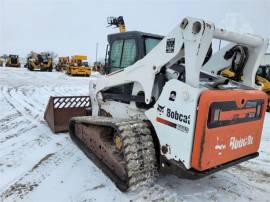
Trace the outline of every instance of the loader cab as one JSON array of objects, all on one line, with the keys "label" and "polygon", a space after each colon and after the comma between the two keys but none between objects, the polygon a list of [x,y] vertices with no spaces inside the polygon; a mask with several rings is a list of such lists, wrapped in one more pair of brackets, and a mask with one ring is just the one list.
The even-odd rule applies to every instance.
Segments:
[{"label": "loader cab", "polygon": [[42,55],[40,54],[36,57],[38,58],[38,62],[41,63],[46,62],[46,58],[45,55]]},{"label": "loader cab", "polygon": [[[106,74],[112,74],[115,72],[120,71],[129,66],[133,64],[144,57],[148,53],[163,39],[163,36],[141,32],[135,31],[126,32],[108,35],[108,47],[106,52],[105,63],[105,70],[104,68]],[[129,83],[121,86],[112,87],[103,92],[103,97],[112,100],[125,103],[130,103],[132,97],[133,83]]]},{"label": "loader cab", "polygon": [[133,64],[137,61],[141,59],[155,47],[163,38],[163,36],[135,31],[126,32],[108,35],[108,42],[109,48],[106,52],[105,65],[105,73],[109,74],[115,71],[123,69]]},{"label": "loader cab", "polygon": [[18,63],[18,59],[19,59],[18,55],[9,55],[11,65],[12,64],[17,64]]}]

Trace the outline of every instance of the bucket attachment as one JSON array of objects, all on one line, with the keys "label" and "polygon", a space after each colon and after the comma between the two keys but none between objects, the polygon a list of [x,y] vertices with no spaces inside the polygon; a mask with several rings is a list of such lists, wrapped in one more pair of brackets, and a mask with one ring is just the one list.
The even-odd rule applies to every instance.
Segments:
[{"label": "bucket attachment", "polygon": [[90,107],[90,97],[88,96],[72,96],[52,97],[52,95],[49,99],[44,116],[45,121],[46,121],[51,129],[54,133],[65,132],[69,131],[69,122],[72,117],[84,116],[89,115]]}]

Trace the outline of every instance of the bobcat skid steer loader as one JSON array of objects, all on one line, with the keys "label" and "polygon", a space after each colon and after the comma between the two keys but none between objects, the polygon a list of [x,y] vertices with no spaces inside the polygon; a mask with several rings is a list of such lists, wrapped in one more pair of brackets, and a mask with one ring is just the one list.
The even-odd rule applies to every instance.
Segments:
[{"label": "bobcat skid steer loader", "polygon": [[[267,95],[263,92],[256,89],[255,76],[260,60],[268,46],[268,40],[254,35],[234,33],[215,27],[213,23],[199,19],[186,17],[165,37],[139,32],[125,32],[108,36],[110,47],[108,61],[106,68],[107,75],[95,80],[91,80],[89,85],[90,95],[89,105],[90,109],[87,116],[75,117],[70,120],[69,131],[71,138],[78,146],[116,185],[122,191],[132,190],[139,186],[153,181],[158,173],[173,174],[182,178],[195,179],[200,178],[258,156],[258,152],[267,102]],[[228,67],[233,59],[224,59],[225,52],[236,45],[248,47],[249,55],[243,71],[244,78],[242,82],[236,82],[217,75],[217,71],[222,67]],[[211,44],[213,39],[221,39],[230,43],[223,49],[212,54]],[[147,47],[150,39],[152,49]],[[202,71],[203,67],[210,71]],[[63,111],[67,112],[64,106]]]}]

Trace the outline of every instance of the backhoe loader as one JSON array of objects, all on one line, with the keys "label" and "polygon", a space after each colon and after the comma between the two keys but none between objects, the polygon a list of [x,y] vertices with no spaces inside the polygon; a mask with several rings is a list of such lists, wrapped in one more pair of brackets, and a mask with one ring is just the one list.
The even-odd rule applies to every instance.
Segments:
[{"label": "backhoe loader", "polygon": [[9,55],[7,59],[6,65],[4,66],[9,67],[20,67],[21,66],[20,62],[19,57],[18,55]]},{"label": "backhoe loader", "polygon": [[[159,173],[166,174],[173,174],[182,178],[197,179],[256,157],[258,153],[267,102],[266,94],[256,89],[255,76],[260,60],[268,45],[268,40],[255,35],[234,33],[218,28],[211,22],[195,18],[185,17],[166,37],[135,31],[108,35],[109,48],[106,66],[106,75],[98,79],[90,80],[89,87],[89,97],[65,97],[51,97],[45,113],[45,118],[50,126],[55,132],[64,131],[63,125],[70,114],[75,114],[69,123],[69,133],[72,140],[116,185],[122,191],[127,191],[135,189],[139,186],[153,182]],[[224,58],[224,53],[236,45],[246,47],[249,55],[244,65],[243,81],[237,82],[217,75],[219,68],[229,66],[234,60]],[[213,39],[219,39],[229,42],[221,51],[213,52],[211,46]],[[210,72],[204,71],[204,67]]]},{"label": "backhoe loader", "polygon": [[46,52],[37,53],[33,52],[31,52],[27,58],[27,60],[26,67],[31,71],[37,70],[42,71],[47,71],[51,72],[53,68],[53,60],[50,54]]},{"label": "backhoe loader", "polygon": [[79,55],[76,55],[72,56],[69,64],[67,68],[66,67],[66,72],[68,75],[75,76],[90,76],[91,74],[91,69],[88,64],[86,66],[85,61],[86,59],[87,61],[87,56]]}]

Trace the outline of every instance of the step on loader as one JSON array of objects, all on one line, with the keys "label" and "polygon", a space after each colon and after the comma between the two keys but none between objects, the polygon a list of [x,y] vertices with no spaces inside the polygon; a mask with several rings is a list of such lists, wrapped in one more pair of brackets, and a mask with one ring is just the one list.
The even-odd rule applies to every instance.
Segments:
[{"label": "step on loader", "polygon": [[[255,76],[260,61],[267,48],[268,40],[255,35],[236,33],[217,28],[212,22],[194,18],[186,17],[165,37],[141,32],[126,32],[108,35],[109,49],[106,65],[106,75],[98,79],[90,80],[89,88],[90,108],[88,115],[71,118],[69,125],[69,133],[72,140],[116,185],[122,191],[132,190],[142,185],[153,182],[159,173],[166,174],[173,174],[179,177],[189,179],[197,179],[253,158],[257,157],[260,143],[267,101],[267,95],[263,92],[256,89]],[[235,45],[244,46],[248,49],[249,55],[244,65],[244,80],[238,82],[216,75],[221,67],[228,67],[234,60],[224,58],[224,54]],[[227,41],[228,45],[219,51],[212,51],[211,44],[214,39]]]}]

